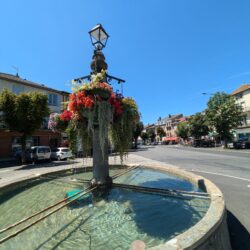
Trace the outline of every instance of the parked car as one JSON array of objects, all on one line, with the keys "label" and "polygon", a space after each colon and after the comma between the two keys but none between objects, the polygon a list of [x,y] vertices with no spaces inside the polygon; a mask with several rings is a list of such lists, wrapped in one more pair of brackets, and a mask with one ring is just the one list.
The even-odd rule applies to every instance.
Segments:
[{"label": "parked car", "polygon": [[31,147],[31,160],[35,162],[39,161],[40,160],[50,160],[51,158],[51,150],[49,146],[35,146]]},{"label": "parked car", "polygon": [[227,145],[227,148],[232,149],[234,149],[234,143],[233,142],[229,142]]},{"label": "parked car", "polygon": [[[34,146],[29,149],[26,149],[25,152],[24,156],[24,160],[26,163],[31,162],[37,162],[41,160],[50,160],[51,158],[51,151],[49,146]],[[14,154],[13,155],[17,161],[21,163],[22,161],[22,152],[21,148],[17,150],[16,150]]]},{"label": "parked car", "polygon": [[[11,156],[15,158],[18,163],[21,164],[22,162],[22,150],[23,149],[19,148],[18,149],[13,151],[11,155]],[[27,163],[32,162],[31,153],[31,149],[26,149],[24,155],[24,162]]]},{"label": "parked car", "polygon": [[250,148],[249,143],[247,140],[248,139],[239,139],[239,140],[234,142],[233,144],[235,149],[241,149]]},{"label": "parked car", "polygon": [[56,148],[52,149],[51,154],[51,159],[64,160],[65,160],[73,156],[72,152],[69,148],[65,147],[58,147],[60,148]]},{"label": "parked car", "polygon": [[195,139],[193,142],[193,147],[215,147],[215,145],[214,141],[210,140],[206,140],[202,139],[201,140],[199,139]]}]

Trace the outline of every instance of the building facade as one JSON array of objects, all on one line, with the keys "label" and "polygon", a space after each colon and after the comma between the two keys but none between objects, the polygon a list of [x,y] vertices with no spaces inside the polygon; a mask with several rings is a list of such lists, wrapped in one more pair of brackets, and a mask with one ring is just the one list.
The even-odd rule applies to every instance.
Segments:
[{"label": "building facade", "polygon": [[237,103],[241,105],[246,116],[246,120],[244,121],[243,125],[235,129],[237,139],[248,139],[250,142],[250,84],[243,84],[230,95],[234,96],[237,102]]},{"label": "building facade", "polygon": [[[5,88],[12,92],[16,94],[27,92],[40,92],[46,94],[48,97],[48,105],[51,113],[59,113],[66,108],[66,103],[69,99],[69,94],[68,92],[56,90],[45,86],[45,85],[32,82],[25,79],[21,79],[18,75],[16,76],[10,74],[0,73],[0,94]],[[28,146],[37,145],[45,145],[53,147],[59,146],[61,144],[62,138],[61,134],[50,131],[47,126],[48,122],[48,118],[46,118],[43,123],[40,129],[33,134],[27,141]],[[1,118],[2,114],[0,114],[0,157],[7,157],[10,155],[14,148],[20,146],[20,139],[21,135],[14,131],[9,131],[7,127]]]},{"label": "building facade", "polygon": [[[148,130],[152,129],[156,132],[154,133],[157,134],[157,128],[160,127],[163,129],[166,134],[166,135],[163,139],[164,141],[168,141],[168,142],[172,141],[173,142],[177,142],[178,140],[178,138],[176,134],[177,125],[181,122],[186,120],[186,118],[181,114],[171,115],[171,114],[164,118],[159,117],[159,119],[153,124],[146,126],[146,132],[148,132]],[[158,140],[159,140],[159,138],[155,138]]]}]

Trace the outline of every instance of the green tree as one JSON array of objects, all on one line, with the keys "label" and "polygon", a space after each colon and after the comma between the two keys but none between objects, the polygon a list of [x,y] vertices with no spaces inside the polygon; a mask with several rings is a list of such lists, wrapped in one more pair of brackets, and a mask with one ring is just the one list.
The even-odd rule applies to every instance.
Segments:
[{"label": "green tree", "polygon": [[49,115],[49,110],[47,102],[47,96],[44,94],[35,92],[23,93],[19,95],[14,94],[6,89],[0,94],[0,110],[3,111],[3,117],[4,121],[10,130],[18,132],[22,134],[21,138],[22,148],[22,161],[24,161],[24,154],[26,146],[26,140],[28,136],[31,136],[34,131],[40,128],[44,118]]},{"label": "green tree", "polygon": [[153,142],[155,141],[156,133],[155,135],[155,130],[153,129],[149,129],[148,134],[149,137],[152,143]]},{"label": "green tree", "polygon": [[138,122],[137,122],[133,131],[133,138],[135,143],[134,148],[137,149],[137,146],[138,138],[141,134],[144,128],[144,126],[142,122],[140,121]]},{"label": "green tree", "polygon": [[144,132],[142,132],[141,137],[143,141],[144,144],[146,144],[146,139],[147,141],[149,137],[148,133]]},{"label": "green tree", "polygon": [[196,114],[190,117],[188,121],[189,125],[189,127],[190,135],[196,139],[200,139],[202,135],[203,136],[208,135],[209,129],[209,128],[207,124],[206,117],[204,114],[200,113],[196,113]]},{"label": "green tree", "polygon": [[231,134],[232,129],[236,128],[240,125],[241,125],[245,118],[245,116],[242,111],[242,107],[238,104],[237,104],[235,100],[232,96],[227,94],[223,92],[217,92],[210,98],[207,105],[206,114],[208,124],[213,128],[215,128],[216,131],[223,139],[225,143],[225,147],[227,148],[227,144],[229,139],[232,137],[232,132]]},{"label": "green tree", "polygon": [[157,134],[160,138],[162,141],[162,137],[166,136],[166,134],[163,128],[161,127],[157,127]]},{"label": "green tree", "polygon": [[182,139],[187,140],[190,135],[190,126],[188,122],[186,121],[184,121],[182,122],[177,125],[177,129],[176,132],[177,136],[181,137]]}]

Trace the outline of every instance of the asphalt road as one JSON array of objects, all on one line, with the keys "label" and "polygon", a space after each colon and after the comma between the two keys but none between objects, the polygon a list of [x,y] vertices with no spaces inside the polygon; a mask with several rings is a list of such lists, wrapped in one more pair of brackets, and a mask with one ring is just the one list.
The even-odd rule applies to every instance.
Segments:
[{"label": "asphalt road", "polygon": [[156,145],[156,146],[141,147],[135,154],[151,159],[174,165],[195,173],[209,179],[217,185],[222,191],[224,195],[228,212],[228,220],[231,237],[234,240],[234,249],[250,249],[250,179],[250,150],[230,150],[210,148],[196,148],[177,146]]}]

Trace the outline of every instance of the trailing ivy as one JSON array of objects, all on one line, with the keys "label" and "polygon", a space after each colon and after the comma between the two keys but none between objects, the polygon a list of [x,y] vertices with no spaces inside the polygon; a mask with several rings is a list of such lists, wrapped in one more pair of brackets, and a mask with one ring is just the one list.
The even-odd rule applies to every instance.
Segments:
[{"label": "trailing ivy", "polygon": [[127,155],[128,151],[128,150],[131,146],[133,133],[133,129],[136,123],[139,119],[139,115],[137,106],[135,102],[132,98],[124,98],[122,101],[122,106],[123,112],[122,116],[120,116],[112,123],[111,130],[111,138],[115,148],[119,153],[121,161],[122,163],[123,161],[123,157]]},{"label": "trailing ivy", "polygon": [[109,127],[111,121],[112,115],[111,110],[111,106],[109,102],[105,101],[102,101],[98,103],[98,116],[99,134],[100,146],[104,157],[105,151],[105,144],[107,144]]}]

